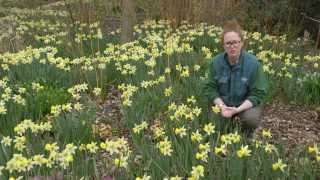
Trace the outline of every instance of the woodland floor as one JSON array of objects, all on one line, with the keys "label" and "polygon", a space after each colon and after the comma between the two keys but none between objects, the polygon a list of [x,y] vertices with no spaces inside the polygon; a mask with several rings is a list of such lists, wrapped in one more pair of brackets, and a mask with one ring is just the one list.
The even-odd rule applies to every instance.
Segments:
[{"label": "woodland floor", "polygon": [[[276,142],[281,142],[284,146],[287,152],[296,147],[310,145],[314,143],[320,143],[320,109],[316,110],[311,108],[294,105],[286,105],[282,103],[272,103],[274,104],[264,106],[261,127],[256,130],[256,133],[261,132],[261,128],[270,129],[273,136],[273,140]],[[100,112],[96,127],[97,131],[102,139],[112,136],[128,136],[128,130],[124,129],[125,125],[122,119],[120,104],[120,92],[113,87],[109,86],[107,89],[107,96],[105,101],[100,103]]]}]

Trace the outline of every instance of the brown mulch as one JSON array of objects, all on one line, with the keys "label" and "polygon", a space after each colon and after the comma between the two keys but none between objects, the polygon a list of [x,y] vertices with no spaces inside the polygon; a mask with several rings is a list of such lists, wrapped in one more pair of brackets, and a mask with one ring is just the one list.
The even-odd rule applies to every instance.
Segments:
[{"label": "brown mulch", "polygon": [[303,146],[310,145],[314,143],[320,143],[320,111],[315,110],[310,108],[293,105],[287,105],[280,103],[276,103],[271,105],[265,106],[262,118],[262,126],[257,130],[264,128],[269,129],[273,135],[274,140],[283,143],[286,149],[292,149],[298,146]]},{"label": "brown mulch", "polygon": [[98,133],[101,139],[105,140],[105,139],[117,136],[118,137],[128,137],[128,133],[129,133],[127,129],[125,129],[125,125],[123,120],[123,116],[121,110],[121,97],[120,99],[121,94],[118,89],[117,90],[114,86],[108,85],[106,88],[106,92],[107,94],[104,101],[100,103],[99,107],[98,116],[96,123],[92,126],[96,129],[96,133]]}]

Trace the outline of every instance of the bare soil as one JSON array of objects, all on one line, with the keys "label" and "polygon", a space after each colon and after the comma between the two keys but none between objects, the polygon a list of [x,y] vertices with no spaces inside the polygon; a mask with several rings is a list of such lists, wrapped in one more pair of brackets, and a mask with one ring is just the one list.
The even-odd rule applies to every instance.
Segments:
[{"label": "bare soil", "polygon": [[295,105],[288,105],[280,103],[275,103],[271,105],[265,106],[262,118],[262,124],[258,131],[263,128],[270,129],[273,135],[274,140],[283,143],[287,149],[292,149],[298,146],[305,146],[310,145],[314,143],[320,143],[320,111],[314,109],[310,107],[302,107]]}]

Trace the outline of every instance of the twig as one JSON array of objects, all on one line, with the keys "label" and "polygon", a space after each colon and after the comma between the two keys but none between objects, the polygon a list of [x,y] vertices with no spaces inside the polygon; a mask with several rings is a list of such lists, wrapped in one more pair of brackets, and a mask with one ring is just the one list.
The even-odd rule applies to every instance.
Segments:
[{"label": "twig", "polygon": [[302,12],[301,15],[302,15],[306,18],[313,21],[320,23],[320,20],[314,18],[306,15],[306,14]]},{"label": "twig", "polygon": [[320,39],[320,20],[314,18],[306,15],[306,14],[302,12],[301,14],[306,18],[312,21],[319,23],[319,28],[318,32],[315,46],[315,50],[319,47]]}]

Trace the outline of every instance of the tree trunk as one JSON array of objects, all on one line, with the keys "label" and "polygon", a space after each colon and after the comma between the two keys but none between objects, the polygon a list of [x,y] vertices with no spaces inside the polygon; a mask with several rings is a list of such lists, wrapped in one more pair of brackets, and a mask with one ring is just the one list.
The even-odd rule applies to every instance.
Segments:
[{"label": "tree trunk", "polygon": [[135,13],[135,4],[134,0],[122,0],[122,8],[121,27],[121,43],[125,43],[131,41],[133,38],[133,28],[135,21],[136,14]]},{"label": "tree trunk", "polygon": [[320,48],[320,24],[319,22],[319,27],[316,41],[315,50],[318,48]]}]

